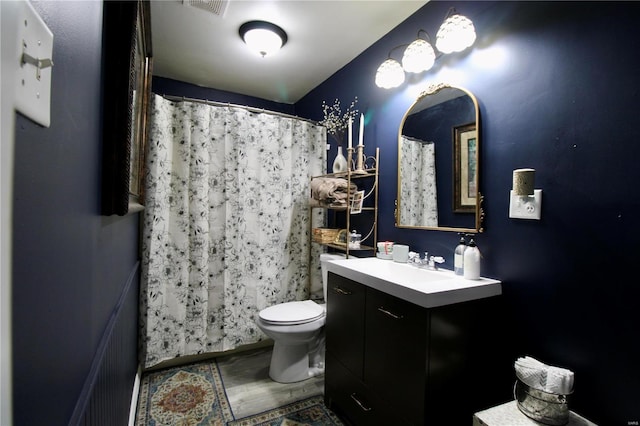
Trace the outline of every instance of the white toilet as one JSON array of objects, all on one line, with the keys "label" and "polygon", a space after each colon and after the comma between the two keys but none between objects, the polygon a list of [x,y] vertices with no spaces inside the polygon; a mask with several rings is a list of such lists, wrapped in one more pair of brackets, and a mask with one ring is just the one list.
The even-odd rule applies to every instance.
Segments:
[{"label": "white toilet", "polygon": [[[323,327],[325,323],[325,305],[310,300],[283,303],[266,308],[259,312],[257,323],[261,330],[274,341],[274,346],[270,364],[269,375],[272,380],[282,383],[290,383],[304,380],[324,372],[324,336]],[[344,259],[343,254],[320,254],[324,296],[326,302],[327,288],[327,279],[326,262],[331,260]]]}]

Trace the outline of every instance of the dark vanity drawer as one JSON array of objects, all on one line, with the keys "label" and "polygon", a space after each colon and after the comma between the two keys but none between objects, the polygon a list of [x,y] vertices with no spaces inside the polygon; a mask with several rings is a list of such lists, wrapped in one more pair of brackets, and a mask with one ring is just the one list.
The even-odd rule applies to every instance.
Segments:
[{"label": "dark vanity drawer", "polygon": [[343,420],[353,425],[381,426],[400,425],[408,425],[392,413],[389,405],[375,396],[367,387],[336,360],[327,354],[326,359],[327,371],[331,373],[325,375],[325,404],[331,409]]}]

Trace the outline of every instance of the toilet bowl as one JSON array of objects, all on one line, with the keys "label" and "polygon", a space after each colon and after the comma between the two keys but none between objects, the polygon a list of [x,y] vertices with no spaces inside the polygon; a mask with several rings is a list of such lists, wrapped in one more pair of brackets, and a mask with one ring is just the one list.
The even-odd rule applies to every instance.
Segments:
[{"label": "toilet bowl", "polygon": [[[269,371],[269,375],[272,380],[282,383],[291,383],[304,380],[324,372],[324,343],[325,305],[310,300],[283,303],[266,308],[260,311],[256,323],[263,332],[274,341],[274,346]],[[337,259],[343,259],[344,255],[328,254],[321,254],[320,259],[321,263],[324,295],[326,300],[326,285],[327,277],[325,262]]]}]

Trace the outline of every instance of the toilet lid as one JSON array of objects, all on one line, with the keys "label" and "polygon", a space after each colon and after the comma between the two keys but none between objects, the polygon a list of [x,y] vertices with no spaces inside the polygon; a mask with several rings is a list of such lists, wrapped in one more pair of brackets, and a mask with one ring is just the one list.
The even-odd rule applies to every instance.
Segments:
[{"label": "toilet lid", "polygon": [[271,323],[292,325],[295,324],[301,324],[313,321],[324,315],[324,308],[310,299],[305,301],[298,301],[283,303],[269,307],[259,312],[259,317],[264,321]]}]

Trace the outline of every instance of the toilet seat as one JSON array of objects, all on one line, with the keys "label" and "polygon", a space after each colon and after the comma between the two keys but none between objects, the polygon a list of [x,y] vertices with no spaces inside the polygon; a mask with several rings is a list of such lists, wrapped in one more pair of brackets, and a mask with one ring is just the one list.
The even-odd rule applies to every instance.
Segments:
[{"label": "toilet seat", "polygon": [[259,318],[266,323],[277,325],[293,325],[304,324],[315,321],[325,315],[324,307],[310,300],[304,301],[296,301],[279,304],[266,308],[259,312]]}]

